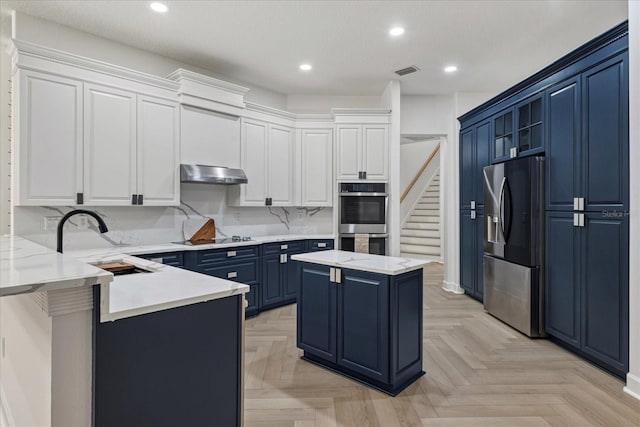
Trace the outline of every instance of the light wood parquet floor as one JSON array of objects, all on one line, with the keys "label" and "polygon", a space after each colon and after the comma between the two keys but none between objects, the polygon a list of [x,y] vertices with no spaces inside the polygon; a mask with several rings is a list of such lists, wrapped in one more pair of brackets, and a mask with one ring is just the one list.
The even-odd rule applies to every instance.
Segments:
[{"label": "light wood parquet floor", "polygon": [[523,426],[640,426],[640,402],[622,392],[623,383],[547,340],[531,340],[485,313],[481,304],[466,296],[447,293],[441,289],[442,269],[441,264],[431,264],[425,269],[424,316],[424,376],[394,398],[299,359],[301,351],[296,348],[295,304],[264,313],[246,322],[245,361],[245,426],[301,427],[432,426],[516,427]]}]

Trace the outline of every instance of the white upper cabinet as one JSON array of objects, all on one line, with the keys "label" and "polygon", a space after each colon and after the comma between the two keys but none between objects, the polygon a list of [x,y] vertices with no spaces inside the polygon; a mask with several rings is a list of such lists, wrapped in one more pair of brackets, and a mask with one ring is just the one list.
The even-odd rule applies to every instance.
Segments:
[{"label": "white upper cabinet", "polygon": [[389,180],[389,126],[385,124],[366,124],[362,125],[352,124],[340,124],[336,126],[337,140],[337,148],[336,159],[338,180],[356,180],[360,179],[375,180]]},{"label": "white upper cabinet", "polygon": [[275,206],[288,206],[294,204],[294,174],[295,170],[294,161],[294,153],[295,133],[293,128],[274,125],[269,125],[268,151],[267,154],[267,175],[268,181],[267,192],[267,196]]},{"label": "white upper cabinet", "polygon": [[[240,205],[249,206],[264,206],[267,192],[267,148],[268,124],[256,121],[243,120],[242,125],[242,140],[241,144],[242,162],[242,167],[247,177],[248,183],[240,185],[241,195]],[[233,189],[237,189],[236,185]]]},{"label": "white upper cabinet", "polygon": [[241,128],[241,167],[247,176],[248,183],[229,187],[228,194],[228,203],[233,206],[293,206],[295,202],[295,174],[294,157],[295,133],[293,128],[281,125],[273,124],[257,120],[243,118]]},{"label": "white upper cabinet", "polygon": [[137,100],[137,184],[138,204],[162,206],[179,204],[179,158],[180,152],[179,147],[180,115],[178,103],[147,96],[138,95]]},{"label": "white upper cabinet", "polygon": [[183,105],[181,109],[181,146],[180,163],[189,164],[197,164],[235,168],[240,168],[240,117],[229,115],[195,107]]},{"label": "white upper cabinet", "polygon": [[82,119],[82,82],[32,71],[20,70],[13,80],[14,95],[13,99],[15,132],[14,157],[17,179],[14,184],[14,203],[22,205],[72,205],[76,203],[77,194],[82,192],[82,158],[83,152]]},{"label": "white upper cabinet", "polygon": [[136,189],[136,93],[90,84],[84,84],[84,205],[122,205],[131,204],[132,195],[137,194]]},{"label": "white upper cabinet", "polygon": [[178,84],[161,78],[12,39],[10,48],[14,64],[12,109],[15,126],[13,159],[16,171],[13,200],[15,204],[49,206],[90,205],[96,206],[141,204],[160,205],[178,205],[179,200],[180,111],[177,101]]},{"label": "white upper cabinet", "polygon": [[377,180],[387,180],[389,176],[389,129],[388,125],[363,125],[362,151],[363,169],[366,173],[366,179]]},{"label": "white upper cabinet", "polygon": [[301,159],[300,163],[301,171],[301,206],[333,206],[333,129],[300,129],[300,143]]},{"label": "white upper cabinet", "polygon": [[363,170],[362,165],[362,128],[358,125],[340,125],[336,127],[337,137],[337,171],[338,179],[359,179],[359,173]]}]

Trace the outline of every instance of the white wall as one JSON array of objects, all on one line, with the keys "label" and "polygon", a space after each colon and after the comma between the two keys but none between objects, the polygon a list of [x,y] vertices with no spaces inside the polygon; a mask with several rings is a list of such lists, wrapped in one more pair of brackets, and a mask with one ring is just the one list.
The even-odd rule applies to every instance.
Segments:
[{"label": "white wall", "polygon": [[389,179],[388,190],[389,194],[388,221],[389,232],[388,249],[388,255],[393,256],[400,256],[400,197],[401,193],[400,184],[400,170],[401,166],[400,162],[401,116],[401,93],[400,82],[397,80],[391,80],[382,94],[379,106],[385,108],[391,108],[391,118],[389,144]]},{"label": "white wall", "polygon": [[382,107],[382,98],[379,96],[336,96],[291,94],[287,96],[286,110],[295,113],[329,113],[332,108],[378,108]]},{"label": "white wall", "polygon": [[441,135],[447,135],[451,130],[451,117],[453,109],[453,98],[449,95],[403,95],[401,98],[401,109],[402,113],[401,122],[401,134]]},{"label": "white wall", "polygon": [[256,85],[236,80],[231,76],[221,75],[212,70],[205,69],[123,44],[45,20],[20,13],[16,13],[15,24],[15,38],[68,52],[158,76],[164,77],[179,68],[183,68],[244,86],[252,89],[245,95],[245,100],[281,109],[286,108],[286,96]]},{"label": "white wall", "polygon": [[629,136],[630,148],[630,243],[629,300],[629,345],[630,349],[626,391],[640,399],[640,265],[638,261],[640,257],[640,121],[640,2],[633,0],[629,0],[629,55],[630,59],[629,74],[630,91],[629,96]]},{"label": "white wall", "polygon": [[438,144],[440,143],[440,138],[432,138],[421,141],[400,144],[400,161],[401,165],[400,172],[400,186],[401,192],[404,192],[407,187],[413,179],[415,175],[419,170]]},{"label": "white wall", "polygon": [[10,198],[10,141],[10,122],[9,118],[10,114],[10,98],[9,94],[10,90],[10,74],[11,62],[6,52],[11,36],[11,31],[12,27],[10,14],[2,10],[0,17],[0,130],[0,234],[8,234],[10,231],[10,213],[11,209]]}]

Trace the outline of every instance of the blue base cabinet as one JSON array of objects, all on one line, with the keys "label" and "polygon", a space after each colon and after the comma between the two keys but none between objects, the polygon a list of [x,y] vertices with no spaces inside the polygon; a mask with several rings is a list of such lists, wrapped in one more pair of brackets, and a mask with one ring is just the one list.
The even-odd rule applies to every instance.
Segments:
[{"label": "blue base cabinet", "polygon": [[[600,213],[587,213],[547,212],[547,240],[546,303],[546,330],[554,339],[617,376],[623,379],[628,371],[629,344],[628,339],[629,306],[628,301],[628,219],[621,217],[605,217]],[[584,215],[584,220],[578,220],[578,226],[574,221],[574,215]]]},{"label": "blue base cabinet", "polygon": [[295,263],[290,260],[291,255],[302,253],[306,251],[307,246],[305,241],[293,241],[286,242],[263,244],[261,249],[262,257],[262,272],[263,280],[262,282],[261,309],[271,308],[290,303],[295,302],[297,297],[297,289],[296,270]]},{"label": "blue base cabinet", "polygon": [[297,313],[297,344],[304,352],[303,359],[314,363],[395,396],[424,373],[422,369],[422,269],[396,276],[392,276],[349,269],[339,269],[338,279],[332,280],[329,266],[298,262],[299,291]]},{"label": "blue base cabinet", "polygon": [[242,418],[242,326],[241,322],[242,296],[238,295],[108,322],[100,323],[100,286],[94,288],[93,379],[93,426],[99,427],[137,426],[141,427],[172,426],[240,426]]},{"label": "blue base cabinet", "polygon": [[259,300],[261,291],[260,247],[256,245],[196,251],[184,252],[185,268],[193,271],[250,285],[250,292],[244,295],[249,304],[245,311],[246,316],[252,316],[259,313]]}]

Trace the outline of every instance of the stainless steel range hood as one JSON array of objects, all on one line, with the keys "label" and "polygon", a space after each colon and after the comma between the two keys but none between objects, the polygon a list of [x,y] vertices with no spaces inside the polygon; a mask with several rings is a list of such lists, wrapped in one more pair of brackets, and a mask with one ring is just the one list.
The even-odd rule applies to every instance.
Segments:
[{"label": "stainless steel range hood", "polygon": [[248,182],[247,178],[243,170],[217,166],[200,165],[190,164],[181,164],[181,182],[188,183],[222,184],[243,184]]}]

